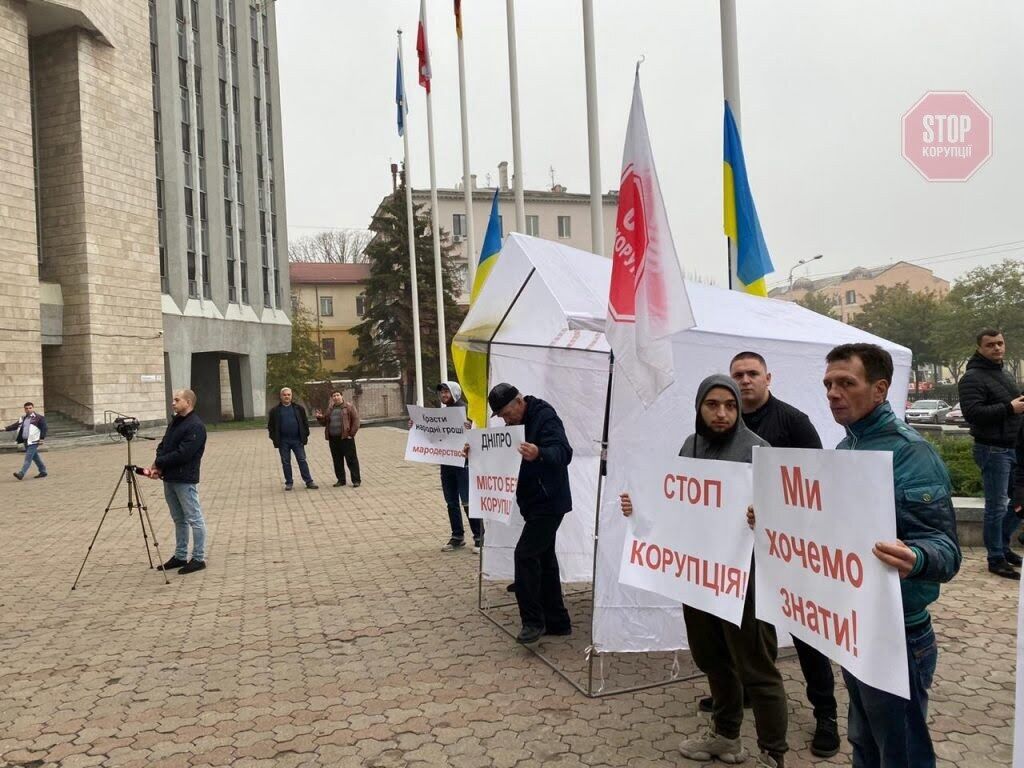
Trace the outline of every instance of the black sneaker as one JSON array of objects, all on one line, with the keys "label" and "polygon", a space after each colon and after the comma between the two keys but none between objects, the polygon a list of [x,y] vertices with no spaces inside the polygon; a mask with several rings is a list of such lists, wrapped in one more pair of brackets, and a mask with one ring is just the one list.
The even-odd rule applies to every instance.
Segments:
[{"label": "black sneaker", "polygon": [[570,625],[568,627],[556,629],[545,629],[543,634],[546,636],[572,636],[572,629]]},{"label": "black sneaker", "polygon": [[188,561],[179,559],[173,556],[168,561],[161,565],[157,566],[157,570],[170,570],[180,568],[186,565]]},{"label": "black sneaker", "polygon": [[1020,556],[1010,550],[1005,553],[1005,559],[1011,566],[1020,567],[1024,565],[1024,561]]},{"label": "black sneaker", "polygon": [[314,482],[308,482],[310,483],[306,483],[306,488],[310,490],[315,490],[319,488],[319,486]]},{"label": "black sneaker", "polygon": [[45,478],[49,475],[48,474],[47,472],[41,472],[35,475],[36,480],[37,479]]},{"label": "black sneaker", "polygon": [[202,570],[207,567],[205,561],[201,561],[192,559],[179,570],[179,574],[186,574]]},{"label": "black sneaker", "polygon": [[513,582],[506,587],[506,592],[511,593],[515,593],[516,591],[516,586],[514,582]]},{"label": "black sneaker", "polygon": [[997,576],[1013,580],[1021,580],[1021,574],[1012,567],[1009,563],[1004,560],[1003,562],[988,565],[988,571]]},{"label": "black sneaker", "polygon": [[23,479],[24,475],[23,473],[19,472],[15,472],[13,473],[12,473],[15,478],[19,480],[19,481]]},{"label": "black sneaker", "polygon": [[361,486],[361,481],[354,481],[352,485],[353,488],[357,488]]},{"label": "black sneaker", "polygon": [[287,491],[292,491],[293,489],[293,485],[289,483],[285,485],[284,490]]},{"label": "black sneaker", "polygon": [[810,747],[812,754],[819,757],[830,757],[835,755],[839,752],[841,744],[838,727],[837,718],[825,716],[817,718],[815,731]]},{"label": "black sneaker", "polygon": [[335,483],[333,487],[342,487],[346,486],[347,482],[339,481]]},{"label": "black sneaker", "polygon": [[457,550],[466,546],[464,539],[460,539],[453,537],[440,549],[444,552],[448,552]]},{"label": "black sneaker", "polygon": [[539,627],[523,626],[516,638],[516,642],[525,645],[532,645],[538,642],[545,633],[545,627]]}]

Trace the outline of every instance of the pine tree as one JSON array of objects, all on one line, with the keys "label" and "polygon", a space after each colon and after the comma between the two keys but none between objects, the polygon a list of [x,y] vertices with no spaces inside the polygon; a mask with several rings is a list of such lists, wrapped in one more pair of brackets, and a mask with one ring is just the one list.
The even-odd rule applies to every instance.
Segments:
[{"label": "pine tree", "polygon": [[[409,403],[415,400],[415,370],[412,313],[407,235],[407,220],[404,187],[382,201],[369,227],[375,235],[364,252],[370,267],[370,276],[365,289],[366,303],[364,321],[349,331],[358,338],[354,370],[357,376],[401,376]],[[434,260],[429,214],[414,204],[414,221],[423,374],[425,395],[432,390],[438,376],[438,343]],[[443,231],[441,252],[446,338],[448,346],[465,312],[456,302],[457,268],[453,261],[450,240]],[[455,376],[449,351],[449,376]]]}]

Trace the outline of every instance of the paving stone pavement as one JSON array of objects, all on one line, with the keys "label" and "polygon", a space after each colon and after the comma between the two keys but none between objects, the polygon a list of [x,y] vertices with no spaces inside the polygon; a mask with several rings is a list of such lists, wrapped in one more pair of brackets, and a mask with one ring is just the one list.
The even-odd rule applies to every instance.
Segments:
[{"label": "paving stone pavement", "polygon": [[[138,519],[112,510],[98,537],[77,591],[69,591],[126,457],[123,443],[48,453],[49,479],[16,482],[5,469],[0,476],[4,548],[0,576],[0,766],[347,766],[371,768],[450,765],[459,768],[530,766],[688,766],[675,749],[680,739],[696,733],[707,722],[695,713],[695,702],[706,690],[701,679],[609,698],[587,699],[477,612],[476,558],[467,551],[442,554],[448,524],[435,468],[402,462],[403,433],[392,428],[364,429],[358,439],[364,486],[332,489],[328,448],[315,433],[308,451],[318,491],[283,492],[277,455],[261,431],[211,433],[199,492],[208,519],[209,569],[193,575],[170,574],[170,586],[149,568]],[[935,611],[941,650],[931,703],[932,728],[942,766],[1009,766],[1014,706],[1016,584],[984,576],[980,553],[971,551],[957,580],[945,589]],[[795,659],[781,663],[790,694],[790,766],[849,764],[849,749],[829,761],[813,761],[807,748],[812,722]],[[164,559],[173,551],[173,534],[159,482],[142,481]],[[156,443],[135,442],[136,460],[148,464]],[[543,645],[577,658],[573,645]],[[655,678],[668,667],[666,659],[653,659]],[[753,728],[746,723],[743,738],[753,747]],[[636,676],[638,661],[618,664]]]}]

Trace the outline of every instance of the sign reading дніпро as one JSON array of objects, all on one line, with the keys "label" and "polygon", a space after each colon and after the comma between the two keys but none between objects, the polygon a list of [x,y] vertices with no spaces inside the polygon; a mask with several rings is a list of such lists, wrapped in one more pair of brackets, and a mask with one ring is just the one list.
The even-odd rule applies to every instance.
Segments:
[{"label": "sign reading \u0434\u043d\u0456\u043f\u0440\u043e", "polygon": [[992,117],[966,92],[930,92],[921,98],[902,118],[902,154],[926,180],[933,181],[967,181],[992,155]]},{"label": "sign reading \u0434\u043d\u0456\u043f\u0440\u043e", "polygon": [[468,432],[470,472],[469,517],[495,521],[508,525],[519,510],[516,500],[516,491],[522,458],[518,450],[525,440],[525,426],[519,425],[509,427],[474,429]]},{"label": "sign reading \u0434\u043d\u0456\u043f\u0440\u043e", "polygon": [[891,452],[756,448],[754,454],[756,617],[808,643],[866,684],[909,699],[909,678],[899,573],[873,555],[874,544],[896,540],[896,522]]},{"label": "sign reading \u0434\u043d\u0456\u043f\u0440\u043e", "polygon": [[408,404],[407,409],[412,422],[407,441],[405,460],[415,462],[456,466],[462,467],[466,464],[464,455],[466,412],[465,407],[425,408]]}]

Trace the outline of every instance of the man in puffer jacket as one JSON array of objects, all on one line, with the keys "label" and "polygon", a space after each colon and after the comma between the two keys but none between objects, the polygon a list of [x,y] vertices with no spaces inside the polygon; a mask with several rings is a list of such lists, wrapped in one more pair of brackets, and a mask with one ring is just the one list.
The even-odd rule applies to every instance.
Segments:
[{"label": "man in puffer jacket", "polygon": [[1019,522],[1010,501],[1016,457],[1016,446],[1024,412],[1024,400],[1013,376],[1004,370],[1005,339],[999,330],[988,328],[977,335],[977,350],[967,363],[967,371],[958,384],[961,408],[974,439],[973,456],[981,471],[985,498],[985,507],[983,533],[989,571],[998,577],[1020,580],[1020,573],[1014,568],[1022,565],[1022,558],[1010,549],[1010,539]]}]

